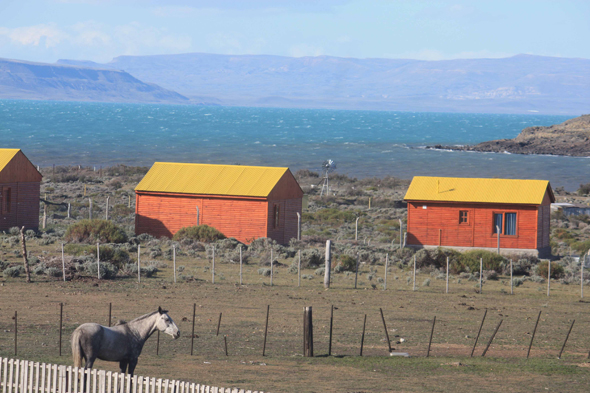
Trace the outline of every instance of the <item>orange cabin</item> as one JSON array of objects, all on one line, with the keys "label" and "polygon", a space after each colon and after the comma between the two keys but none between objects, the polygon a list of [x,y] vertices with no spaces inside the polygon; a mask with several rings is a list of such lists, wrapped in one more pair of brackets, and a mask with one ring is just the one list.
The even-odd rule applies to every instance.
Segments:
[{"label": "orange cabin", "polygon": [[43,177],[36,168],[21,151],[20,149],[0,149],[0,230],[6,230],[12,227],[31,229],[38,229],[39,225],[39,217],[40,183]]},{"label": "orange cabin", "polygon": [[156,237],[172,237],[180,228],[205,224],[217,229],[226,236],[248,244],[256,238],[268,237],[282,244],[288,243],[291,238],[297,238],[298,224],[297,213],[301,214],[303,192],[289,169],[285,168],[225,165],[168,163],[155,163],[136,188],[136,213],[135,230],[136,234],[147,233]]},{"label": "orange cabin", "polygon": [[549,181],[539,180],[490,179],[465,178],[414,177],[404,199],[407,201],[407,244],[413,246],[467,249],[476,248],[496,251],[498,247],[506,253],[527,253],[543,256],[550,255],[550,206],[555,200]]}]

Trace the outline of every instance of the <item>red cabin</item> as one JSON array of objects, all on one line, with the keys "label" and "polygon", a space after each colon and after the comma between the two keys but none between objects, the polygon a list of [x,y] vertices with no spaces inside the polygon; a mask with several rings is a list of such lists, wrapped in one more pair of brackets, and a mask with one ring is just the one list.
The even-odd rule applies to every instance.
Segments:
[{"label": "red cabin", "polygon": [[289,169],[285,168],[225,165],[167,163],[155,163],[136,188],[136,234],[147,233],[157,237],[170,237],[183,227],[206,224],[215,228],[228,237],[233,237],[242,242],[249,243],[256,238],[268,237],[282,244],[288,243],[290,239],[297,238],[298,224],[297,214],[301,215],[303,192]]},{"label": "red cabin", "polygon": [[35,167],[22,152],[20,149],[0,149],[0,230],[6,230],[12,227],[31,229],[38,229],[39,225],[39,217],[40,183],[43,177]]},{"label": "red cabin", "polygon": [[500,250],[505,253],[524,253],[545,256],[550,255],[550,204],[556,201],[548,181],[536,180],[424,177],[414,177],[404,199],[407,201],[407,242],[408,246],[454,248],[463,250],[475,248],[495,251],[498,247],[498,238]]}]

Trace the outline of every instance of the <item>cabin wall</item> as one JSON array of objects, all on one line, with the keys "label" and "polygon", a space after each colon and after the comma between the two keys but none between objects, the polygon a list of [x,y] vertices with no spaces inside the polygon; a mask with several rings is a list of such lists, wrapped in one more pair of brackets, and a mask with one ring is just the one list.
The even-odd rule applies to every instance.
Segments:
[{"label": "cabin wall", "polygon": [[137,192],[136,197],[136,234],[147,233],[157,237],[172,237],[180,228],[197,225],[197,206],[199,210],[199,223],[214,227],[229,237],[233,237],[241,242],[248,243],[257,238],[267,236],[267,200],[261,199],[181,195],[154,194]]},{"label": "cabin wall", "polygon": [[[497,248],[497,235],[493,231],[493,213],[510,213],[515,212],[517,216],[516,235],[500,235],[500,247],[514,249],[537,249],[537,239],[538,207],[526,205],[480,204],[464,204],[448,202],[430,202],[408,201],[408,233],[407,244],[411,245],[446,246],[483,248]],[[460,211],[468,211],[468,223],[459,223]]]},{"label": "cabin wall", "polygon": [[[0,212],[0,230],[7,230],[13,227],[17,227],[21,228],[23,226],[27,229],[38,229],[39,225],[39,214],[40,208],[39,204],[40,190],[40,182],[28,182],[22,183],[12,182],[10,183],[0,183]],[[4,199],[6,190],[10,190],[10,202],[7,206]]]},{"label": "cabin wall", "polygon": [[550,247],[550,213],[551,199],[548,192],[546,192],[542,204],[538,206],[537,235],[537,247],[538,249]]},{"label": "cabin wall", "polygon": [[[270,200],[268,203],[268,228],[267,237],[271,238],[281,244],[287,244],[293,238],[297,238],[297,213],[302,214],[302,198],[293,198],[295,199],[277,200]],[[278,205],[279,209],[279,215],[278,226],[275,220],[275,209]]]},{"label": "cabin wall", "polygon": [[21,151],[18,151],[6,166],[0,172],[0,183],[29,183],[40,182],[42,179],[42,175],[38,172],[36,168]]}]

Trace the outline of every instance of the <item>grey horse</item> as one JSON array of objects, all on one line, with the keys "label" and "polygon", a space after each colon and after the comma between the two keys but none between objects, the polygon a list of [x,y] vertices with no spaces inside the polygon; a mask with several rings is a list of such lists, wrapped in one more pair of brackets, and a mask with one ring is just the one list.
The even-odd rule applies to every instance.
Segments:
[{"label": "grey horse", "polygon": [[180,331],[172,319],[168,316],[167,311],[159,307],[157,311],[139,317],[127,323],[122,323],[112,327],[107,327],[94,323],[85,323],[78,327],[72,334],[72,353],[75,367],[81,367],[83,358],[85,362],[84,369],[91,368],[97,358],[101,360],[119,362],[121,373],[133,374],[143,347],[148,338],[157,330],[170,335],[176,339],[180,336]]}]

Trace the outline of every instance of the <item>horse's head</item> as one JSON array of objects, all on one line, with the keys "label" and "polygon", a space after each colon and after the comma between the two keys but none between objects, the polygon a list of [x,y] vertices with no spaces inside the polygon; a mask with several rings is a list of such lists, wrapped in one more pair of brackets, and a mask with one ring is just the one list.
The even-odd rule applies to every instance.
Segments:
[{"label": "horse's head", "polygon": [[176,339],[180,337],[180,332],[177,326],[170,316],[167,313],[169,312],[167,310],[163,310],[160,306],[158,312],[158,318],[156,324],[156,328],[160,331],[167,334],[171,335],[172,337]]}]

